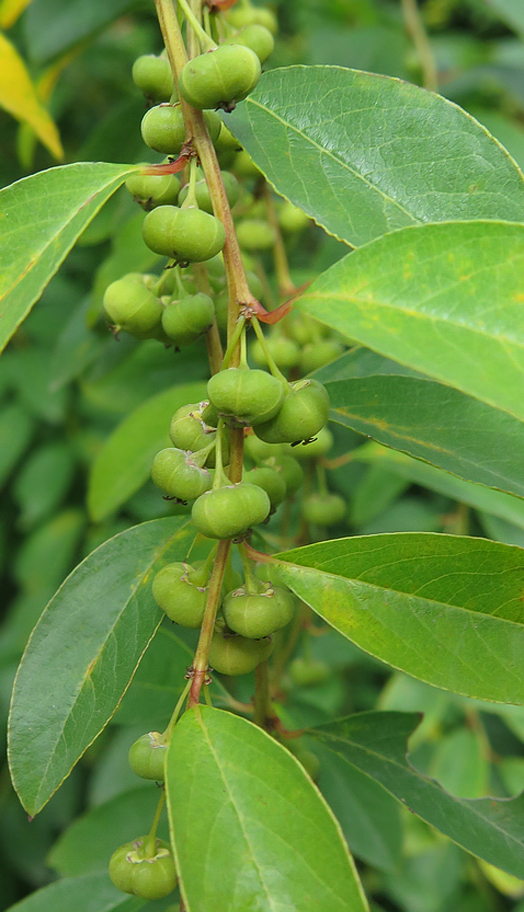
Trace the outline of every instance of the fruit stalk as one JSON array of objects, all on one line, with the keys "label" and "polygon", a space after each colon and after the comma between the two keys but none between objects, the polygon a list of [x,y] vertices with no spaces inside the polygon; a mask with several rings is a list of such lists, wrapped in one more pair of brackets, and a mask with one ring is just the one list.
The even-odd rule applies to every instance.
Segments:
[{"label": "fruit stalk", "polygon": [[222,586],[231,544],[230,540],[221,540],[218,545],[216,557],[209,585],[207,602],[192,670],[194,675],[189,696],[188,708],[199,703],[200,693],[208,673],[208,656],[221,594]]}]

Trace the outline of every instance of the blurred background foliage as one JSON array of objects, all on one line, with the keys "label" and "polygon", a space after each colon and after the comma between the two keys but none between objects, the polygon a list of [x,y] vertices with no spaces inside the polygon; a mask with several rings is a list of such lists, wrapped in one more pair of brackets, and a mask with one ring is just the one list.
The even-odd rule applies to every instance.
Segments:
[{"label": "blurred background foliage", "polygon": [[[0,360],[0,481],[3,491],[0,513],[0,568],[4,598],[0,643],[0,709],[6,721],[12,679],[28,636],[48,600],[75,564],[110,536],[135,523],[173,512],[137,466],[130,496],[116,509],[86,507],[91,469],[107,440],[124,419],[132,420],[130,435],[143,433],[139,408],[168,387],[207,378],[206,355],[197,344],[178,353],[127,337],[114,341],[100,316],[102,294],[108,283],[133,268],[151,269],[157,259],[143,244],[135,204],[122,188],[93,221]],[[145,102],[129,76],[136,56],[162,50],[152,0],[2,0],[0,10],[0,178],[2,186],[59,161],[137,162],[151,157],[138,132]],[[298,727],[369,708],[419,711],[425,715],[412,740],[410,761],[458,797],[513,796],[524,789],[524,708],[491,705],[458,698],[391,671],[330,632],[299,646],[333,671],[329,678],[299,690],[291,679],[285,681],[289,722]],[[477,861],[397,805],[373,818],[371,795],[360,810],[353,799],[365,783],[345,783],[331,771],[338,786],[329,797],[344,826],[359,820],[361,831],[354,848],[366,887],[379,909],[403,912],[524,912],[524,883]],[[437,68],[440,92],[479,118],[524,168],[524,5],[521,0],[426,0],[420,7]],[[137,784],[126,765],[126,752],[149,716],[136,728],[142,686],[137,676],[128,700],[43,813],[29,824],[11,788],[5,761],[0,779],[0,911],[61,873],[75,873],[71,855],[52,846],[78,813],[92,814],[108,802],[136,803]],[[481,511],[447,484],[446,474],[409,459],[400,466],[385,453],[375,459],[354,460],[329,472],[330,486],[349,500],[347,519],[331,532],[336,535],[400,531],[439,531],[478,535],[524,546],[524,522],[509,521],[495,505]],[[423,83],[423,65],[406,27],[401,0],[281,0],[277,4],[281,30],[270,66],[334,63]],[[312,226],[289,253],[294,277],[302,281],[325,269],[348,249]],[[364,439],[349,429],[335,426],[335,458],[359,446]],[[124,435],[114,458],[124,465],[129,439]],[[236,698],[250,697],[250,679],[236,684]],[[167,678],[160,639],[155,668]],[[103,869],[104,852],[95,861]],[[78,845],[88,845],[89,831]],[[186,647],[177,641],[184,660]]]}]

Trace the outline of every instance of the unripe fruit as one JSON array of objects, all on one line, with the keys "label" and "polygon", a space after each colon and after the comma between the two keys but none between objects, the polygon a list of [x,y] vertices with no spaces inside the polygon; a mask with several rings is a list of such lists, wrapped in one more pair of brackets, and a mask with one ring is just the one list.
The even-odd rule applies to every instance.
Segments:
[{"label": "unripe fruit", "polygon": [[157,732],[150,732],[143,735],[133,743],[129,751],[128,760],[132,771],[139,777],[160,782],[164,780],[164,763],[168,745],[161,741],[162,735]]},{"label": "unripe fruit", "polygon": [[303,374],[307,374],[319,369],[342,355],[345,350],[343,345],[339,342],[327,339],[325,340],[320,339],[305,346],[301,352],[300,363],[301,370]]},{"label": "unripe fruit", "polygon": [[254,434],[248,434],[244,440],[244,451],[255,463],[261,463],[270,458],[279,456],[283,448],[279,445],[269,444],[255,436]]},{"label": "unripe fruit", "polygon": [[[294,341],[281,335],[276,336],[268,336],[266,343],[269,351],[276,365],[282,370],[288,370],[294,367],[299,363],[300,357],[300,349]],[[267,366],[267,361],[265,353],[259,341],[255,340],[251,347],[251,352],[254,362],[262,366]]]},{"label": "unripe fruit", "polygon": [[322,526],[328,526],[338,522],[344,518],[346,511],[346,503],[343,498],[338,495],[332,494],[321,494],[317,493],[305,498],[302,505],[302,515],[305,521]]},{"label": "unripe fruit", "polygon": [[103,307],[112,324],[140,339],[146,338],[159,329],[163,308],[157,297],[146,287],[140,274],[132,273],[110,284],[104,293]]},{"label": "unripe fruit", "polygon": [[330,670],[328,665],[320,660],[310,659],[299,657],[292,661],[289,667],[289,673],[294,683],[300,686],[313,686],[324,683],[330,677]]},{"label": "unripe fruit", "polygon": [[292,443],[309,439],[315,436],[328,421],[329,413],[329,396],[324,386],[314,379],[296,381],[292,384],[290,392],[284,399],[281,409],[275,417],[264,423],[256,426],[255,433],[263,440],[270,443]]},{"label": "unripe fruit", "polygon": [[280,226],[284,232],[291,233],[299,232],[309,225],[310,219],[303,210],[286,200],[280,208],[278,212],[278,219]]},{"label": "unripe fruit", "polygon": [[205,611],[207,596],[207,587],[195,584],[192,580],[195,574],[200,575],[188,564],[175,562],[167,565],[155,575],[152,586],[153,597],[159,606],[172,621],[188,628],[197,628],[201,625]]},{"label": "unripe fruit", "polygon": [[270,635],[286,626],[293,617],[294,605],[292,594],[281,588],[268,588],[264,593],[258,594],[247,593],[245,589],[241,588],[228,594],[224,600],[223,607],[224,616],[229,628],[247,638],[256,639]]},{"label": "unripe fruit", "polygon": [[[186,140],[186,130],[180,104],[160,104],[148,110],[142,119],[140,128],[143,140],[148,147],[163,154],[178,155]],[[221,120],[215,112],[208,112],[204,115],[212,141],[217,139],[221,129]]]},{"label": "unripe fruit", "polygon": [[191,59],[182,69],[179,76],[179,92],[188,103],[198,109],[210,109],[222,107],[226,110],[232,110],[236,102],[241,101],[254,89],[260,79],[261,71],[260,60],[254,51],[241,45],[221,45],[214,50]]},{"label": "unripe fruit", "polygon": [[308,459],[316,459],[327,454],[333,446],[333,436],[330,430],[324,426],[313,439],[309,440],[302,445],[295,447],[290,447],[286,455],[290,455],[295,459],[302,461]]},{"label": "unripe fruit", "polygon": [[[241,190],[240,186],[235,176],[230,171],[222,171],[221,174],[230,207],[232,208],[239,199]],[[209,188],[205,179],[196,180],[195,188],[196,200],[199,208],[211,214],[213,213],[213,208]],[[189,190],[189,186],[185,185],[181,190],[178,201],[181,206],[187,197]]]},{"label": "unripe fruit", "polygon": [[243,481],[257,485],[266,491],[270,499],[272,513],[282,503],[286,496],[286,486],[285,481],[278,469],[265,466],[259,466],[243,474]]},{"label": "unripe fruit", "polygon": [[149,100],[156,102],[170,101],[173,91],[173,76],[169,61],[166,56],[142,55],[135,60],[132,69],[132,77],[135,84]]},{"label": "unripe fruit", "polygon": [[156,175],[136,174],[130,176],[125,183],[126,188],[132,195],[138,203],[148,210],[160,205],[173,204],[177,201],[180,187],[180,183],[176,175]]},{"label": "unripe fruit", "polygon": [[281,474],[286,486],[286,498],[292,497],[302,486],[304,482],[304,472],[299,462],[293,456],[289,456],[285,454],[281,454],[271,458],[270,465],[275,464],[280,470]]},{"label": "unripe fruit", "polygon": [[173,206],[161,206],[154,209],[145,216],[142,230],[144,241],[150,249],[159,254],[171,257],[181,263],[201,262],[213,257],[223,248],[225,241],[224,227],[218,219],[196,208],[181,209]]},{"label": "unripe fruit", "polygon": [[278,20],[272,11],[265,7],[258,7],[250,6],[248,7],[237,7],[228,13],[227,20],[234,28],[240,29],[252,24],[258,24],[263,26],[269,30],[274,35],[278,30]]},{"label": "unripe fruit", "polygon": [[244,219],[237,224],[236,228],[238,241],[241,248],[250,252],[264,250],[272,248],[275,240],[274,232],[269,223],[261,219]]},{"label": "unripe fruit", "polygon": [[170,894],[177,884],[177,880],[174,862],[169,843],[159,839],[155,839],[155,852],[153,856],[145,854],[149,844],[149,836],[144,836],[122,846],[113,853],[109,863],[109,875],[114,885],[123,892],[138,896],[148,900],[160,899]]},{"label": "unripe fruit", "polygon": [[261,64],[265,62],[274,50],[274,39],[270,30],[263,25],[254,23],[244,27],[236,34],[225,40],[222,44],[239,44],[248,47],[257,54]]},{"label": "unripe fruit", "polygon": [[162,450],[155,456],[151,472],[152,478],[155,484],[171,497],[185,501],[196,499],[211,487],[211,477],[209,471],[194,463],[192,454],[176,448],[167,448]]},{"label": "unripe fruit", "polygon": [[209,665],[217,672],[229,675],[239,675],[246,674],[252,671],[263,661],[268,658],[271,653],[273,646],[271,639],[267,638],[258,640],[245,638],[236,634],[226,633],[218,628],[213,635],[209,652]]},{"label": "unripe fruit", "polygon": [[198,531],[209,538],[226,539],[232,539],[244,534],[253,526],[264,521],[270,513],[271,504],[267,493],[256,485],[244,482],[235,485],[227,486],[205,493],[195,501],[192,510],[192,520]]},{"label": "unripe fruit", "polygon": [[235,173],[244,178],[260,178],[262,173],[245,150],[238,152],[235,158],[233,166]]},{"label": "unripe fruit", "polygon": [[280,381],[265,371],[255,370],[246,370],[242,368],[229,368],[214,375],[209,381],[207,387],[208,398],[221,415],[234,418],[236,422],[242,425],[255,426],[272,418],[279,412],[284,398],[284,389]]},{"label": "unripe fruit", "polygon": [[203,293],[181,298],[171,303],[166,306],[162,315],[162,326],[168,338],[178,346],[190,344],[195,341],[213,325],[215,311],[213,301],[209,296]]},{"label": "unripe fruit", "polygon": [[[191,404],[180,409],[173,415],[170,426],[170,436],[174,446],[180,449],[192,452],[196,452],[206,447],[216,439],[216,429],[209,426],[203,421],[202,414],[207,402]],[[227,437],[224,433],[222,439],[222,455],[225,463],[229,458],[229,447]],[[211,450],[206,460],[206,466],[215,467],[215,451]]]}]

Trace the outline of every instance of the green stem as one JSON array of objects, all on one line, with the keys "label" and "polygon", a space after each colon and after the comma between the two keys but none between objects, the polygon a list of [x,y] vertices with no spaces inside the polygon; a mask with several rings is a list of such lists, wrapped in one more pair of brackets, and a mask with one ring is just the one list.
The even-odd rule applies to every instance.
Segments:
[{"label": "green stem", "polygon": [[165,790],[163,789],[160,797],[149,834],[143,846],[144,854],[145,858],[153,858],[156,854],[156,834],[160,818],[165,802]]},{"label": "green stem", "polygon": [[209,650],[213,634],[216,617],[220,602],[223,580],[231,544],[230,540],[221,540],[218,545],[217,553],[208,590],[208,596],[198,644],[192,668],[193,676],[189,698],[188,708],[198,704],[202,687],[208,674],[209,662]]},{"label": "green stem", "polygon": [[231,483],[229,478],[225,473],[223,465],[222,436],[225,424],[224,419],[219,419],[217,428],[215,462],[215,475],[213,481],[212,490],[216,490]]},{"label": "green stem", "polygon": [[417,0],[401,0],[403,17],[407,29],[412,39],[419,57],[420,63],[422,68],[423,84],[426,89],[434,92],[438,92],[438,74],[436,64],[428,37],[426,33],[417,3]]},{"label": "green stem", "polygon": [[244,544],[240,542],[237,546],[241,559],[245,576],[246,592],[251,594],[260,592],[260,587],[258,581],[254,575],[251,561],[247,554]]},{"label": "green stem", "polygon": [[278,368],[271,354],[264,334],[256,317],[252,317],[251,322],[256,335],[266,358],[270,372],[276,378],[281,381],[287,393],[290,387],[288,380]]},{"label": "green stem", "polygon": [[196,197],[197,162],[195,158],[191,158],[189,166],[190,170],[189,174],[188,191],[186,198],[182,204],[181,208],[199,208]]},{"label": "green stem", "polygon": [[163,741],[168,744],[179,716],[184,702],[191,688],[191,681],[188,680],[178,700],[168,725],[163,734]]},{"label": "green stem", "polygon": [[291,278],[286,251],[277,215],[273,197],[269,186],[266,181],[263,191],[268,221],[272,228],[274,233],[273,258],[275,267],[275,271],[280,298],[286,300],[294,295],[296,291],[296,287]]},{"label": "green stem", "polygon": [[269,687],[268,666],[267,659],[257,666],[255,673],[254,724],[264,729],[267,729],[267,722],[271,715]]},{"label": "green stem", "polygon": [[240,339],[245,323],[245,317],[240,315],[235,331],[232,335],[223,358],[222,369],[226,369]]},{"label": "green stem", "polygon": [[198,38],[204,50],[214,50],[217,46],[214,42],[201,26],[186,0],[178,0],[179,5]]}]

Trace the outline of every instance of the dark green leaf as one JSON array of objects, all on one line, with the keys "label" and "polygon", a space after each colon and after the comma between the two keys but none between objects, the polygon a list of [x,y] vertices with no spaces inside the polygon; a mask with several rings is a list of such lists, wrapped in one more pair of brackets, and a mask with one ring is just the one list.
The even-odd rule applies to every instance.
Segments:
[{"label": "dark green leaf", "polygon": [[10,908],[8,912],[68,912],[74,909],[77,912],[136,912],[144,906],[144,900],[134,897],[124,896],[111,882],[107,874],[96,874],[77,878],[63,880],[50,884],[42,889],[35,892]]},{"label": "dark green leaf", "polygon": [[25,17],[25,30],[30,56],[36,64],[42,65],[58,55],[63,53],[76,44],[89,38],[108,25],[136,3],[131,0],[107,0],[103,3],[93,3],[89,0],[32,0]]},{"label": "dark green leaf", "polygon": [[2,442],[0,449],[0,485],[5,481],[12,469],[23,454],[30,440],[33,426],[33,422],[26,410],[14,404],[4,407],[0,412],[0,438]]},{"label": "dark green leaf", "polygon": [[190,912],[231,912],[242,909],[325,910],[332,912],[364,912],[368,909],[357,874],[333,816],[299,763],[280,745],[262,730],[242,718],[209,707],[199,706],[185,714],[175,728],[166,763],[166,786],[172,838],[181,879],[181,891]]},{"label": "dark green leaf", "polygon": [[34,815],[43,807],[87,748],[111,718],[128,686],[142,655],[160,622],[162,614],[152,597],[150,588],[154,569],[167,560],[183,560],[192,532],[178,519],[164,519],[147,523],[115,536],[86,558],[71,574],[48,605],[34,631],[22,659],[14,686],[10,718],[10,763],[13,782],[22,803],[29,814]]},{"label": "dark green leaf", "polygon": [[324,542],[279,555],[278,574],[299,596],[330,624],[367,652],[421,680],[457,693],[495,702],[524,704],[524,685],[520,671],[524,658],[524,563],[521,549],[487,540],[437,534],[399,533],[357,537]]}]

